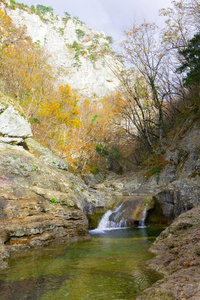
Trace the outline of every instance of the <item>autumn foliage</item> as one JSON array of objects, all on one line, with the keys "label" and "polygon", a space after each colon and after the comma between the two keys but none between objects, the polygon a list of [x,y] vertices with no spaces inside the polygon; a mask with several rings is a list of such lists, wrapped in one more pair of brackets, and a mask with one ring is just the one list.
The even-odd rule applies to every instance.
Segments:
[{"label": "autumn foliage", "polygon": [[[31,123],[34,136],[38,141],[47,146],[67,161],[72,170],[81,173],[89,171],[95,174],[109,170],[121,173],[135,163],[141,163],[147,153],[154,152],[155,156],[163,154],[167,142],[169,122],[169,115],[175,115],[181,113],[177,103],[181,99],[188,100],[188,91],[183,85],[183,76],[174,71],[184,63],[184,54],[188,46],[190,35],[190,29],[195,27],[191,12],[196,8],[195,20],[199,20],[199,0],[191,0],[189,8],[184,5],[183,0],[177,2],[173,1],[174,7],[166,10],[161,10],[161,15],[167,18],[166,25],[159,38],[155,24],[144,23],[133,27],[125,33],[122,46],[126,60],[131,67],[119,69],[119,64],[112,70],[121,82],[121,86],[119,90],[96,102],[79,96],[68,84],[60,85],[56,79],[56,74],[50,63],[51,59],[41,46],[33,42],[26,36],[25,29],[16,28],[8,16],[0,9],[0,82],[1,90],[13,98],[17,105]],[[163,167],[163,161],[159,161],[159,168]],[[191,20],[188,29],[185,24]]]}]

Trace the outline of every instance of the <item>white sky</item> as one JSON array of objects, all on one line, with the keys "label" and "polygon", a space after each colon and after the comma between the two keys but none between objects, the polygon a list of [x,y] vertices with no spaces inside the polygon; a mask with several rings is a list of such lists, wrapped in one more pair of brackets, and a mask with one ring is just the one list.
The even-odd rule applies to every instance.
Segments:
[{"label": "white sky", "polygon": [[60,15],[61,17],[64,16],[63,12],[67,12],[73,17],[77,16],[82,21],[86,23],[86,25],[99,32],[104,31],[107,36],[112,36],[117,45],[122,39],[123,31],[128,29],[132,27],[133,23],[137,22],[138,23],[144,20],[161,24],[163,23],[163,18],[158,16],[158,10],[161,8],[165,8],[169,6],[172,0],[55,0],[18,0],[15,2],[22,2],[30,6],[40,4],[53,7],[54,13]]}]

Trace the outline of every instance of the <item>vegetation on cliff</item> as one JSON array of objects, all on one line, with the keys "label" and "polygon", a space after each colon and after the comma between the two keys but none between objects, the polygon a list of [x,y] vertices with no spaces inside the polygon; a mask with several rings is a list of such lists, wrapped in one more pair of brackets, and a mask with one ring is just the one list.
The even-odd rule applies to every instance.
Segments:
[{"label": "vegetation on cliff", "polygon": [[[180,123],[191,115],[199,116],[199,32],[199,0],[192,0],[186,2],[182,1],[173,1],[173,6],[169,9],[164,9],[159,13],[166,18],[166,26],[160,33],[155,24],[144,23],[140,25],[134,25],[130,30],[125,32],[125,37],[122,47],[124,59],[128,62],[129,68],[125,68],[120,64],[109,66],[121,83],[121,89],[95,103],[82,98],[68,85],[57,85],[56,75],[50,63],[51,59],[43,48],[38,44],[33,43],[26,35],[25,29],[15,27],[5,12],[0,11],[1,25],[0,34],[1,48],[0,52],[1,78],[1,88],[3,92],[14,98],[26,117],[30,120],[35,137],[45,145],[67,160],[72,169],[82,173],[89,171],[95,174],[101,171],[112,170],[118,173],[131,169],[134,164],[141,164],[150,154],[154,155],[146,163],[149,167],[146,177],[158,172],[167,164],[163,159],[163,154],[170,142],[170,135],[176,130],[177,122]],[[39,5],[34,9],[37,14],[53,13],[52,8]],[[77,42],[74,46],[76,59],[88,51],[83,50]],[[77,35],[80,40],[85,36],[83,31],[77,29]],[[22,5],[12,1],[11,5],[23,9]],[[96,37],[93,44],[97,52],[98,37]],[[91,59],[95,61],[96,57],[91,53]],[[99,52],[97,56],[104,54]]]}]

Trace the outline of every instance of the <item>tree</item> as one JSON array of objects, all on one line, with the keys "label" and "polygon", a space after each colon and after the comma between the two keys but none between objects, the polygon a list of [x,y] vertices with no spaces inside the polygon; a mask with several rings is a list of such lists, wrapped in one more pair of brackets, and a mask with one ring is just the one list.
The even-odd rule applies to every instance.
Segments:
[{"label": "tree", "polygon": [[2,55],[1,66],[0,74],[4,84],[4,88],[6,92],[17,100],[19,104],[23,107],[25,115],[28,119],[32,118],[37,111],[41,102],[45,99],[46,95],[52,91],[53,87],[53,78],[52,76],[53,72],[50,66],[47,61],[48,56],[46,54],[41,48],[29,41],[29,42],[23,40],[17,44],[13,44],[9,46],[2,51]]},{"label": "tree", "polygon": [[47,7],[42,5],[38,5],[37,4],[36,9],[44,13],[48,12],[53,13],[53,8],[49,6],[50,7]]},{"label": "tree", "polygon": [[[63,86],[59,86],[57,90],[53,91],[51,94],[47,95],[45,99],[40,103],[39,115],[42,117],[44,130],[45,130],[44,136],[42,138],[43,142],[49,141],[48,145],[52,148],[59,147],[64,150],[65,150],[68,143],[70,130],[75,127],[75,128],[80,126],[80,122],[78,118],[79,112],[77,104],[79,99],[77,94],[67,85]],[[49,137],[52,137],[50,142]]]},{"label": "tree", "polygon": [[114,70],[122,84],[124,91],[125,98],[122,104],[120,104],[120,110],[124,117],[129,134],[136,135],[133,129],[136,127],[140,138],[142,141],[150,150],[157,151],[154,145],[155,139],[159,140],[160,147],[162,150],[162,140],[165,133],[164,114],[164,100],[165,94],[163,93],[162,86],[163,75],[165,63],[165,49],[158,43],[157,28],[155,24],[144,23],[139,26],[133,25],[132,29],[125,32],[125,39],[122,44],[125,59],[131,68],[127,72],[125,69],[119,70]]},{"label": "tree", "polygon": [[185,86],[197,85],[200,84],[200,33],[197,33],[188,43],[188,47],[181,51],[179,51],[179,54],[183,56],[184,60],[182,64],[177,70],[177,72],[182,73],[186,71],[187,75],[184,79]]},{"label": "tree", "polygon": [[1,51],[5,48],[13,44],[17,44],[19,41],[24,40],[29,40],[31,39],[26,36],[25,37],[25,32],[24,28],[16,28],[12,23],[12,21],[10,17],[5,14],[1,9],[0,12],[0,51]]}]

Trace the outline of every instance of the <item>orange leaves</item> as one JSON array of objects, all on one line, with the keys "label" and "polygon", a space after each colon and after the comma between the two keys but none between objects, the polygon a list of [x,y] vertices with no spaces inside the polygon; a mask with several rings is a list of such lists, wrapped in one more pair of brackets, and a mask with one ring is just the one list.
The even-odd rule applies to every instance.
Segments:
[{"label": "orange leaves", "polygon": [[1,47],[3,47],[3,45],[7,42],[8,42],[9,37],[12,25],[11,19],[1,10],[0,11],[0,39]]},{"label": "orange leaves", "polygon": [[45,53],[40,49],[30,42],[22,40],[16,44],[12,44],[2,50],[2,55],[0,75],[5,84],[4,84],[6,93],[7,93],[18,100],[19,104],[23,106],[25,114],[28,119],[32,117],[38,109],[39,105],[45,98],[48,93],[51,92],[53,85],[52,75],[52,70],[47,62],[47,58]]},{"label": "orange leaves", "polygon": [[52,94],[48,95],[48,98],[40,104],[40,110],[41,114],[47,117],[54,118],[55,118],[56,122],[61,123],[65,123],[67,127],[68,126],[79,126],[80,121],[79,123],[76,117],[80,114],[79,113],[77,105],[78,101],[78,97],[76,93],[67,85],[63,86],[59,86],[59,87],[56,92],[55,90]]}]

